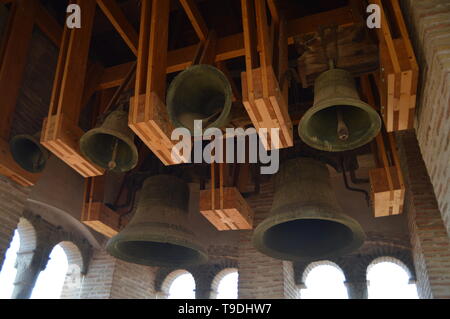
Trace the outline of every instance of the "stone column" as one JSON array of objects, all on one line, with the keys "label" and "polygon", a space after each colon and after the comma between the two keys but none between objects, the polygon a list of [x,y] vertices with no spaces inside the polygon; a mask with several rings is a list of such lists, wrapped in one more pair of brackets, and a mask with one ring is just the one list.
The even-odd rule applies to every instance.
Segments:
[{"label": "stone column", "polygon": [[49,251],[42,249],[36,249],[32,251],[17,252],[16,266],[17,271],[14,283],[14,289],[11,298],[14,299],[28,299],[31,295],[37,279],[40,273],[45,267],[49,258]]},{"label": "stone column", "polygon": [[196,299],[210,299],[211,294],[212,292],[211,288],[207,287],[205,287],[203,288],[200,287],[195,289],[195,295]]},{"label": "stone column", "polygon": [[360,282],[354,281],[347,281],[344,283],[347,289],[349,299],[368,299],[368,282],[366,281],[358,281]]},{"label": "stone column", "polygon": [[155,294],[155,298],[158,299],[168,299],[169,294],[163,291],[157,291]]}]

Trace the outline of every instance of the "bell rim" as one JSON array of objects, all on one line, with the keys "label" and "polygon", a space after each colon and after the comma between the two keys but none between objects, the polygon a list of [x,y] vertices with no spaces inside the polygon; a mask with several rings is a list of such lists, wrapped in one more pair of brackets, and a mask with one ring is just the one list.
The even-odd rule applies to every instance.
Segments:
[{"label": "bell rim", "polygon": [[215,124],[229,119],[231,115],[232,99],[232,89],[230,84],[227,78],[223,72],[217,68],[213,66],[206,64],[198,64],[189,67],[184,70],[177,75],[171,82],[167,91],[166,100],[167,112],[169,116],[171,122],[175,128],[186,128],[193,136],[195,132],[190,129],[186,127],[180,122],[178,120],[173,111],[173,108],[169,106],[172,105],[172,101],[174,97],[174,92],[173,87],[176,87],[178,83],[182,81],[186,75],[188,71],[194,70],[198,68],[206,68],[218,74],[223,81],[225,85],[227,94],[225,94],[224,108],[218,118],[212,123],[205,127],[202,127],[202,133],[209,128],[215,127]]},{"label": "bell rim", "polygon": [[25,139],[34,143],[44,155],[47,161],[50,156],[50,152],[41,144],[39,140],[36,136],[27,134],[18,134],[20,135],[16,135],[10,139],[9,144],[11,155],[16,163],[23,169],[29,172],[34,173],[38,173],[42,172],[45,168],[45,163],[40,169],[34,170],[29,170],[21,165],[17,158],[16,158],[14,153],[12,150],[16,142],[20,139]]},{"label": "bell rim", "polygon": [[[188,266],[201,264],[207,262],[209,258],[205,248],[198,244],[192,243],[188,244],[177,236],[167,236],[163,239],[159,236],[152,234],[147,234],[147,238],[131,238],[133,237],[126,234],[117,233],[117,235],[109,239],[106,245],[106,251],[114,257],[129,262],[149,266],[163,267],[178,266]],[[131,256],[116,248],[116,245],[120,242],[124,242],[125,237],[127,242],[135,241],[133,242],[146,242],[165,243],[180,246],[186,249],[189,249],[195,251],[198,258],[194,261],[190,262],[182,262],[177,264],[166,262],[154,262],[141,258],[141,259]]]},{"label": "bell rim", "polygon": [[[288,210],[283,213],[273,214],[262,221],[254,230],[252,238],[252,242],[255,248],[262,253],[272,258],[291,261],[300,261],[319,260],[331,258],[344,255],[356,250],[363,245],[366,238],[366,235],[361,225],[353,218],[345,214],[333,212],[333,218],[324,216],[321,216],[321,220],[326,220],[335,222],[346,227],[352,231],[353,239],[351,243],[328,254],[320,256],[297,256],[277,251],[264,245],[263,240],[264,235],[269,228],[291,221],[297,220],[318,219],[312,216],[302,216],[302,218],[298,218],[298,211],[290,211]],[[302,205],[300,209],[306,209],[309,207],[317,209],[318,205]],[[343,222],[337,222],[335,217],[340,217]],[[326,211],[327,207],[322,207],[320,208]]]},{"label": "bell rim", "polygon": [[[302,141],[309,146],[319,150],[331,152],[339,152],[351,150],[361,147],[369,143],[377,136],[381,129],[382,123],[381,118],[377,111],[371,106],[363,101],[351,98],[332,98],[320,103],[315,104],[309,109],[306,112],[299,122],[298,129],[298,133]],[[368,129],[366,135],[361,140],[363,141],[367,139],[369,140],[368,142],[348,143],[344,146],[340,147],[339,146],[331,148],[327,147],[321,143],[316,142],[306,135],[304,129],[305,123],[311,119],[313,115],[322,110],[332,107],[338,105],[346,105],[356,107],[366,111],[369,115],[372,125],[375,129]]]},{"label": "bell rim", "polygon": [[138,151],[134,141],[130,141],[130,138],[124,134],[120,132],[106,128],[98,127],[94,128],[83,134],[79,141],[79,148],[83,156],[85,157],[95,164],[101,167],[106,169],[106,167],[98,161],[92,158],[88,154],[84,149],[83,145],[86,146],[87,144],[87,139],[92,136],[96,134],[107,134],[112,135],[118,138],[129,146],[130,146],[132,153],[132,160],[131,164],[125,167],[120,169],[116,168],[112,171],[119,172],[125,172],[135,168],[138,162]]}]

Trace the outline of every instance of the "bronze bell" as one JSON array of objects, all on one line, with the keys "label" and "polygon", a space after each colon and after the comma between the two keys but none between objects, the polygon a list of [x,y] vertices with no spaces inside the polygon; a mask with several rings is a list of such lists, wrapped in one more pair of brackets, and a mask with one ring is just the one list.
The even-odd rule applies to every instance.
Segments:
[{"label": "bronze bell", "polygon": [[128,126],[128,113],[121,110],[116,110],[109,114],[101,126],[90,130],[81,137],[80,142],[80,149],[83,155],[91,161],[103,168],[117,172],[125,172],[131,170],[137,165],[138,157],[138,152],[134,142],[134,133]]},{"label": "bronze bell", "polygon": [[305,114],[299,123],[298,130],[300,137],[305,143],[314,148],[320,150],[334,152],[345,151],[355,149],[368,143],[379,134],[381,126],[381,119],[377,112],[368,104],[360,100],[352,75],[347,71],[340,69],[330,69],[319,76],[315,81],[314,96],[314,104]]},{"label": "bronze bell", "polygon": [[188,217],[189,189],[186,183],[177,177],[168,175],[159,175],[146,178],[141,191],[135,214],[129,224],[118,234],[109,240],[106,249],[112,256],[129,262],[152,266],[170,266],[179,267],[202,263],[207,260],[207,255],[205,250],[197,240],[189,225]]},{"label": "bronze bell", "polygon": [[28,135],[26,134],[14,136],[10,141],[10,149],[12,156],[17,164],[23,168],[23,169],[32,173],[37,173],[43,171],[49,157],[49,153],[40,143],[40,137],[41,133],[39,132],[34,135]]},{"label": "bronze bell", "polygon": [[176,127],[184,127],[190,130],[191,134],[194,134],[194,120],[201,120],[203,130],[211,127],[222,128],[227,126],[230,120],[230,114],[232,102],[232,91],[231,86],[226,77],[220,70],[210,65],[205,65],[201,64],[192,66],[188,68],[175,77],[169,86],[166,100],[168,113],[172,124]]},{"label": "bronze bell", "polygon": [[357,221],[343,213],[338,203],[329,180],[329,173],[325,164],[309,158],[299,158],[285,162],[275,177],[275,193],[270,215],[256,227],[253,237],[253,243],[256,248],[263,253],[274,258],[293,261],[308,260],[322,260],[347,254],[361,246],[365,238],[364,231]]}]

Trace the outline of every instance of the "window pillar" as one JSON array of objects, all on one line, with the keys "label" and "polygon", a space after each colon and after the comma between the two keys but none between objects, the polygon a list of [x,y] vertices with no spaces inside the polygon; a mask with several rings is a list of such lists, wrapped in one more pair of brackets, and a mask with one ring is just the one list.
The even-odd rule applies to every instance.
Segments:
[{"label": "window pillar", "polygon": [[17,253],[16,266],[17,271],[14,283],[14,289],[11,298],[14,299],[29,299],[31,295],[37,279],[40,273],[45,267],[49,258],[49,250],[40,248],[30,251],[20,251]]},{"label": "window pillar", "polygon": [[344,283],[347,289],[349,299],[368,299],[368,289],[367,285],[369,283],[366,281],[346,281]]}]

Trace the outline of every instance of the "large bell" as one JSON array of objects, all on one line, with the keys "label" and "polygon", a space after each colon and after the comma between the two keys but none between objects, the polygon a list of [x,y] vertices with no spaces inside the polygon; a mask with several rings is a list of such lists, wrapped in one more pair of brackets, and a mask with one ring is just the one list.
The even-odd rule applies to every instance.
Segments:
[{"label": "large bell", "polygon": [[32,173],[37,173],[42,171],[45,167],[47,161],[49,157],[49,153],[40,143],[40,131],[34,135],[26,135],[26,134],[14,136],[10,141],[10,149],[12,156],[18,165],[22,167],[23,169]]},{"label": "large bell", "polygon": [[314,105],[305,113],[300,122],[298,128],[299,135],[304,142],[313,148],[326,151],[335,152],[350,150],[363,146],[369,142],[378,135],[381,127],[381,119],[377,112],[368,104],[360,100],[351,73],[341,69],[332,69],[325,72],[318,77],[315,82],[314,95]]},{"label": "large bell", "polygon": [[138,152],[134,142],[134,133],[128,126],[128,113],[121,110],[117,110],[110,113],[101,126],[90,130],[81,137],[80,142],[80,149],[83,155],[96,164],[103,168],[117,172],[125,172],[131,170],[137,165],[138,157]]},{"label": "large bell", "polygon": [[207,254],[196,238],[189,226],[188,215],[189,189],[186,183],[177,177],[168,175],[160,175],[147,178],[140,193],[136,212],[129,224],[118,234],[109,240],[106,249],[112,256],[129,262],[152,266],[170,266],[179,267],[201,263],[207,261]]},{"label": "large bell", "polygon": [[263,253],[274,258],[293,261],[306,260],[321,260],[344,255],[359,248],[365,239],[365,235],[359,223],[352,218],[344,214],[338,204],[329,180],[329,173],[325,164],[309,158],[299,158],[285,162],[275,177],[275,193],[272,208],[269,216],[258,225],[254,232],[253,243],[256,248]]},{"label": "large bell", "polygon": [[181,72],[171,83],[169,87],[166,100],[168,113],[172,124],[176,127],[183,127],[189,129],[192,135],[194,132],[194,120],[201,120],[203,129],[212,127],[221,128],[226,127],[230,120],[230,114],[232,102],[232,91],[231,86],[226,77],[221,71],[214,67],[209,65],[194,65]]}]

